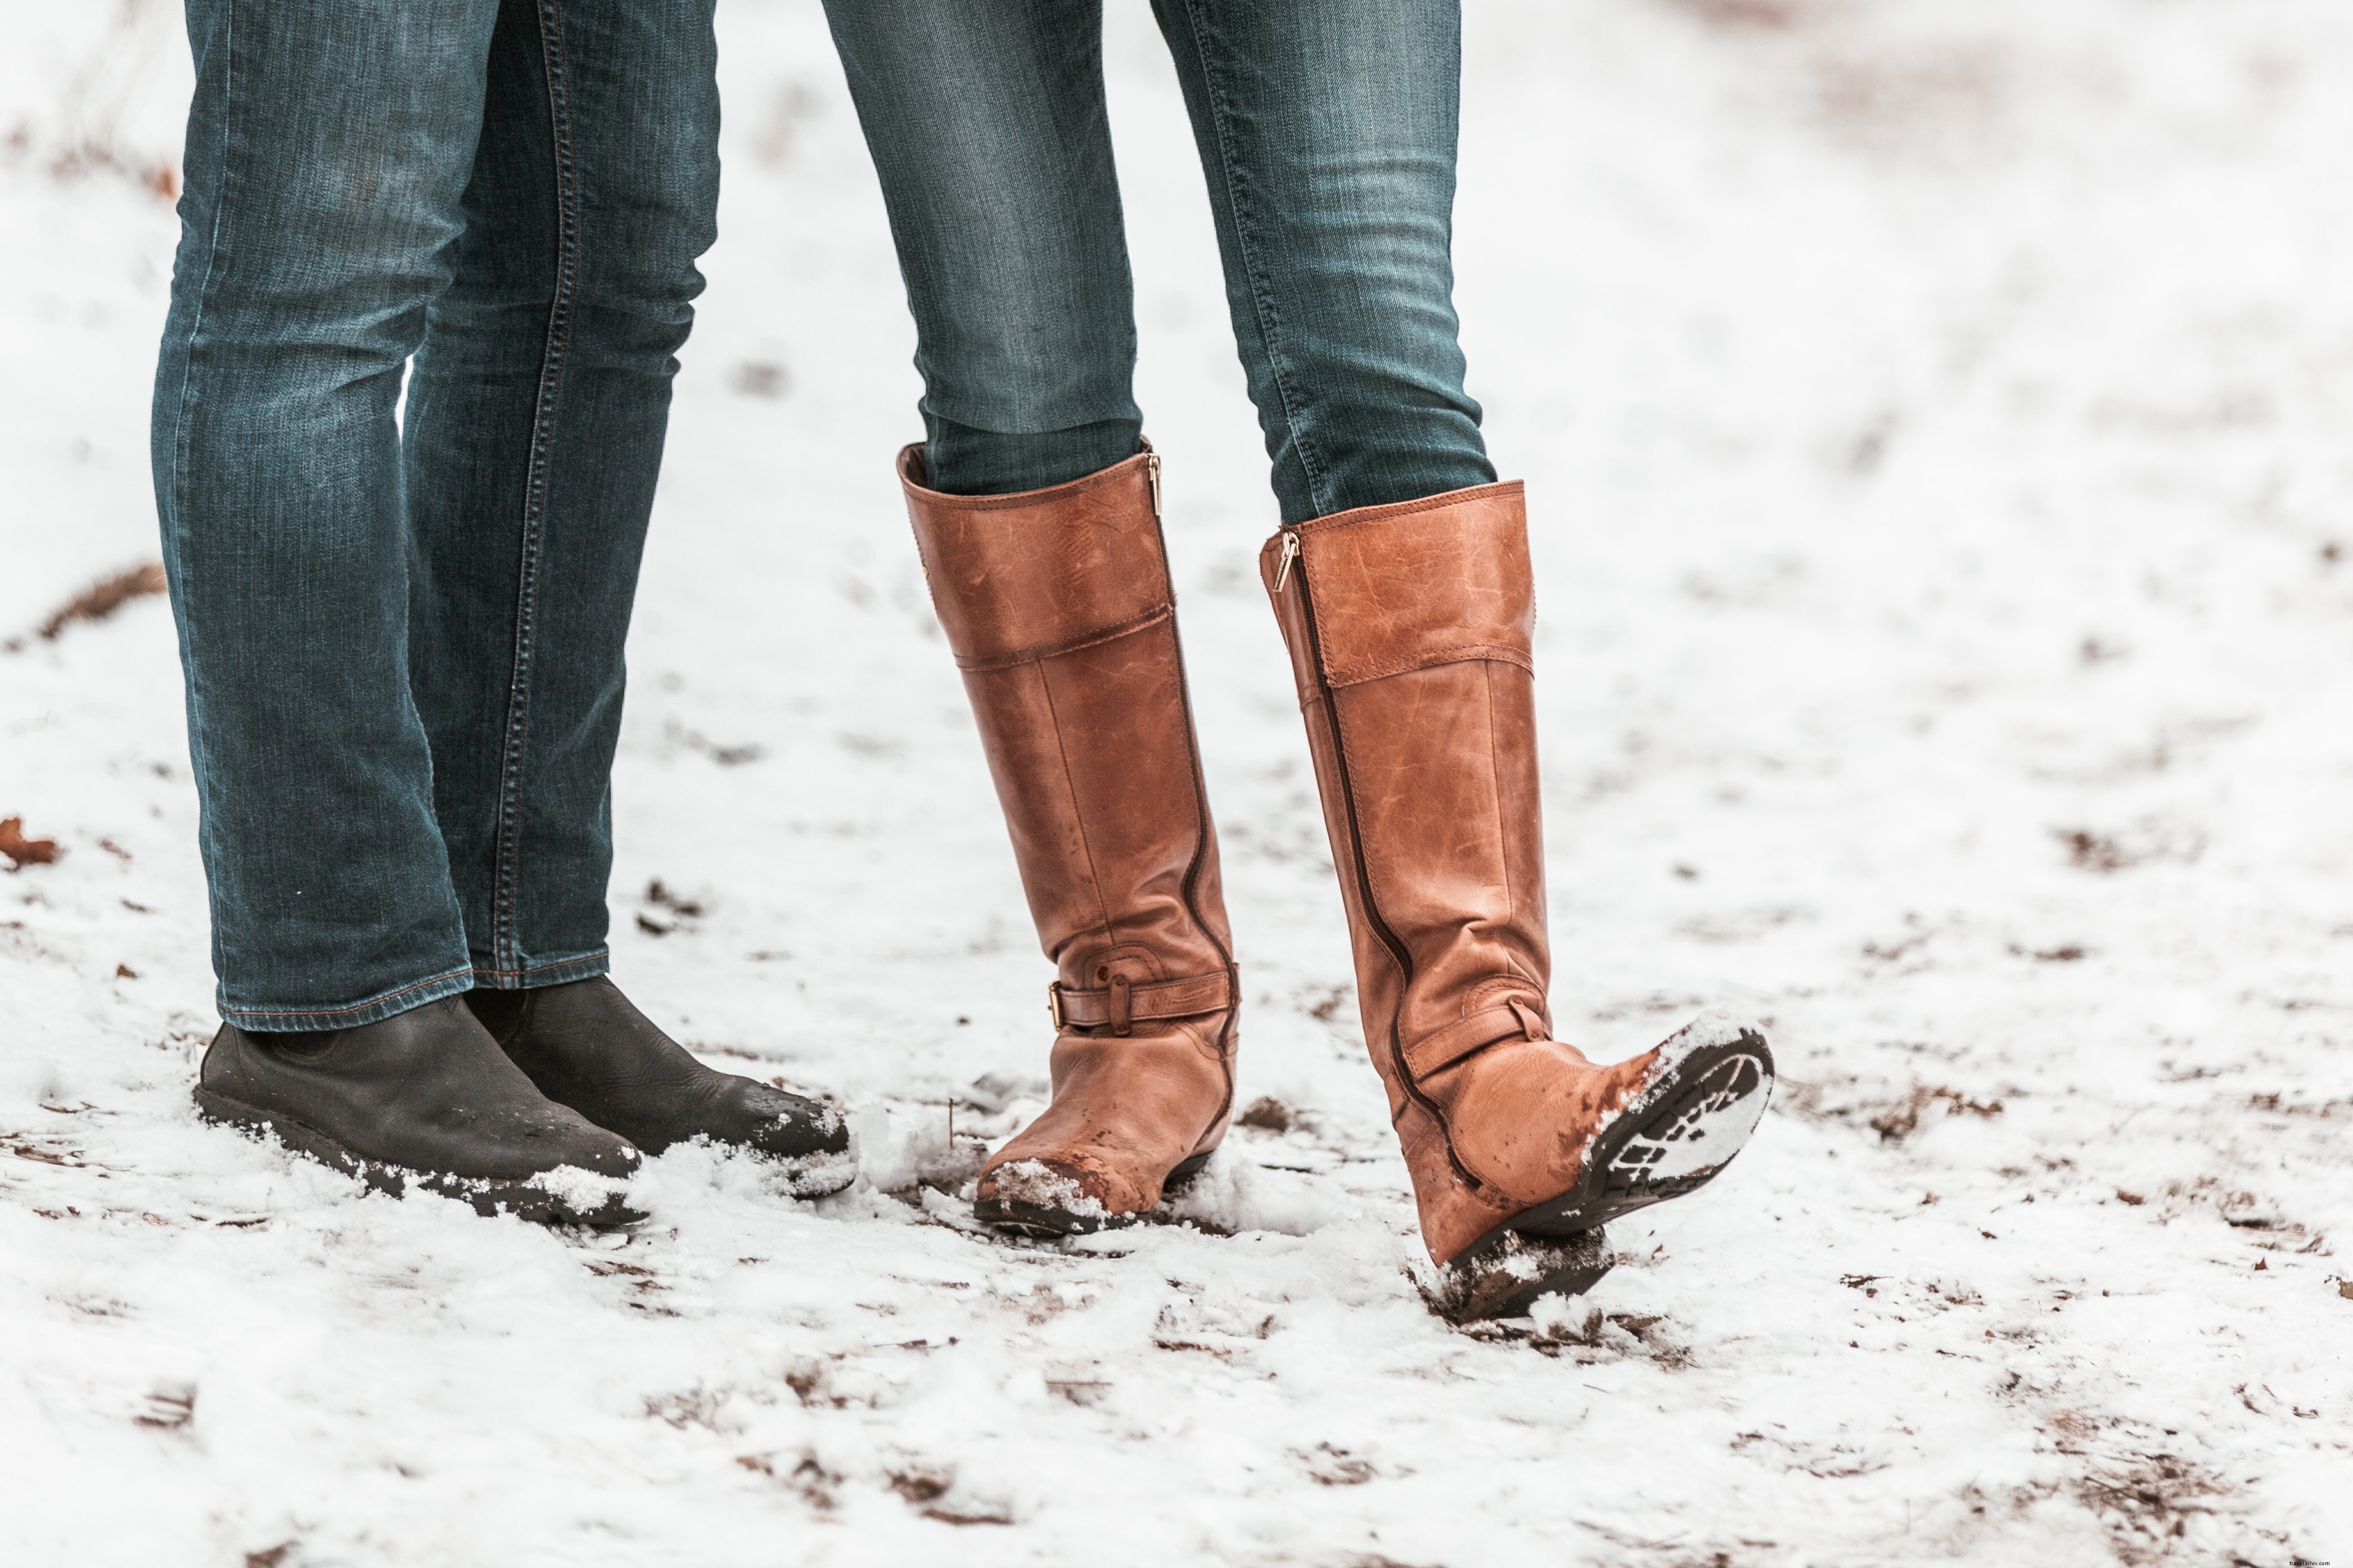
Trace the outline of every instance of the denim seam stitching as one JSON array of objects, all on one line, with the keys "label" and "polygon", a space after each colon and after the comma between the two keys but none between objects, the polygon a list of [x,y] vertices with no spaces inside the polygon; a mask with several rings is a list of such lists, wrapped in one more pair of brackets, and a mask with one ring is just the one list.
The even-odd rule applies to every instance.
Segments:
[{"label": "denim seam stitching", "polygon": [[1147,441],[1141,451],[1122,462],[1060,484],[1008,494],[973,496],[949,493],[902,479],[902,485],[922,492],[927,504],[939,510],[1019,510],[1064,503],[1093,489],[1124,482],[1135,477],[1132,471],[1153,450]]},{"label": "denim seam stitching", "polygon": [[457,978],[471,976],[472,969],[469,967],[452,970],[346,1006],[279,1009],[224,1008],[224,1015],[239,1017],[336,1016],[359,1012]]},{"label": "denim seam stitching", "polygon": [[561,6],[557,0],[539,0],[537,8],[549,102],[557,228],[555,290],[549,319],[529,454],[515,613],[514,658],[500,787],[493,956],[504,967],[519,963],[515,907],[521,853],[519,801],[535,635],[540,560],[544,542],[548,471],[577,277],[580,213],[564,50]]},{"label": "denim seam stitching", "polygon": [[516,968],[498,968],[477,964],[470,965],[470,973],[502,978],[521,978],[554,970],[575,967],[586,963],[610,961],[609,946],[601,945],[596,949],[571,957],[550,960]]},{"label": "denim seam stitching", "polygon": [[[228,155],[235,100],[236,22],[237,0],[225,5],[227,24],[222,45],[224,65],[218,154],[220,185],[216,189],[211,229],[206,240],[205,274],[197,289],[195,305],[184,344],[181,384],[174,401],[170,505],[172,524],[166,535],[174,569],[169,577],[182,587],[174,596],[175,616],[187,653],[189,725],[192,762],[200,779],[206,773],[197,755],[204,748],[199,683],[194,676],[199,663],[195,655],[195,620],[185,613],[188,578],[184,526],[188,465],[189,406],[194,389],[194,361],[217,265],[228,186],[233,179],[234,162]],[[200,849],[209,832],[200,809]]]},{"label": "denim seam stitching", "polygon": [[1221,182],[1233,221],[1237,249],[1250,288],[1252,304],[1265,352],[1270,378],[1281,401],[1284,423],[1308,483],[1310,504],[1318,514],[1325,510],[1322,468],[1301,417],[1282,344],[1281,317],[1271,296],[1266,272],[1247,216],[1244,195],[1235,178],[1237,161],[1229,138],[1230,110],[1226,89],[1204,37],[1198,0],[1181,0],[1200,64],[1219,151]]}]

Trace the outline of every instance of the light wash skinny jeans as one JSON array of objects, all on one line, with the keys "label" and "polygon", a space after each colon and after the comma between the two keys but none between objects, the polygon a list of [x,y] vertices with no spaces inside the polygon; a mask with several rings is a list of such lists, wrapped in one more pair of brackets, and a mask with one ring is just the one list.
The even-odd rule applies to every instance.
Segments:
[{"label": "light wash skinny jeans", "polygon": [[[1457,341],[1450,250],[1458,121],[1461,25],[1457,0],[1153,0],[1192,120],[1211,196],[1234,331],[1272,463],[1272,484],[1285,522],[1493,482]],[[1103,97],[1101,0],[825,0],[883,190],[918,334],[930,480],[951,493],[1003,493],[1060,483],[1134,456],[1143,419],[1133,395],[1133,291]]]}]

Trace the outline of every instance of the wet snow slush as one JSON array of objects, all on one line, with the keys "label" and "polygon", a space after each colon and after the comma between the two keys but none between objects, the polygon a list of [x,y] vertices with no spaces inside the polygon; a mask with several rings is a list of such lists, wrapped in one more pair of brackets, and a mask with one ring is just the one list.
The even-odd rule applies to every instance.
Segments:
[{"label": "wet snow slush", "polygon": [[169,5],[0,3],[0,813],[61,850],[0,879],[0,1562],[86,1565],[1137,1563],[1444,1567],[2353,1563],[2353,13],[2301,0],[1475,0],[1469,5],[1459,300],[1498,467],[1530,482],[1542,611],[1537,653],[1560,1030],[1608,1059],[1645,1048],[1713,1005],[1767,1021],[1785,1078],[1748,1152],[1708,1191],[1613,1226],[1617,1264],[1588,1297],[1467,1330],[1426,1309],[1404,1176],[1356,1032],[1345,941],[1288,673],[1251,563],[1274,518],[1229,337],[1197,160],[1145,7],[1112,6],[1108,65],[1138,278],[1143,374],[1244,978],[1241,1127],[1162,1224],[1052,1244],[986,1234],[958,1196],[984,1150],[1036,1110],[1048,1038],[1039,959],[957,679],[929,613],[889,464],[915,426],[911,341],[874,183],[814,3],[726,0],[724,233],[682,379],[638,617],[617,798],[616,976],[710,1062],[836,1095],[857,1126],[866,1177],[807,1203],[754,1163],[687,1147],[649,1163],[634,1234],[570,1236],[387,1195],[196,1121],[187,1089],[214,1015],[172,627],[152,594],[42,626],[85,588],[153,557],[144,413],[175,225],[165,200],[187,70]]}]

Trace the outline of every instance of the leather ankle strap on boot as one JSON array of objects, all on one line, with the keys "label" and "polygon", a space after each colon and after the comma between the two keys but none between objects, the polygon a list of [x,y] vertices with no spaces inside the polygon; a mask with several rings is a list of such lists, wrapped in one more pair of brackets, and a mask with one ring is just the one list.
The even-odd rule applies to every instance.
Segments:
[{"label": "leather ankle strap on boot", "polygon": [[1115,1035],[1127,1035],[1134,1022],[1176,1019],[1224,1010],[1233,1005],[1236,987],[1232,971],[1177,979],[1137,984],[1115,975],[1108,985],[1098,989],[1080,989],[1055,983],[1049,985],[1049,1006],[1057,1028],[1110,1026]]},{"label": "leather ankle strap on boot", "polygon": [[1514,1037],[1535,1040],[1548,1037],[1548,1029],[1541,1014],[1520,998],[1508,997],[1406,1045],[1403,1052],[1408,1068],[1417,1083],[1488,1046]]}]

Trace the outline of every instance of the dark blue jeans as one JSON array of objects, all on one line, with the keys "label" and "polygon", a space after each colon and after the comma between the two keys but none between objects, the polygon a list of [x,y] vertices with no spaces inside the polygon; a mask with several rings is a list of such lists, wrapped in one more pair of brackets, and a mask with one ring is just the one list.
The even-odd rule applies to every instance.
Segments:
[{"label": "dark blue jeans", "polygon": [[[1209,184],[1234,330],[1273,467],[1273,486],[1286,522],[1493,481],[1464,377],[1451,296],[1451,242],[1460,70],[1459,0],[1153,0],[1184,91]],[[1103,96],[1100,0],[826,0],[828,15],[881,178],[918,332],[929,472],[934,485],[955,493],[1002,493],[1056,484],[1127,458],[1138,449],[1132,288]]]},{"label": "dark blue jeans", "polygon": [[513,988],[590,977],[606,968],[610,774],[624,689],[623,647],[677,363],[715,225],[717,108],[712,0],[186,0],[197,83],[188,130],[183,228],[153,405],[153,454],[164,542],[185,667],[222,1015],[247,1029],[315,1029],[369,1022],[478,984]]}]

